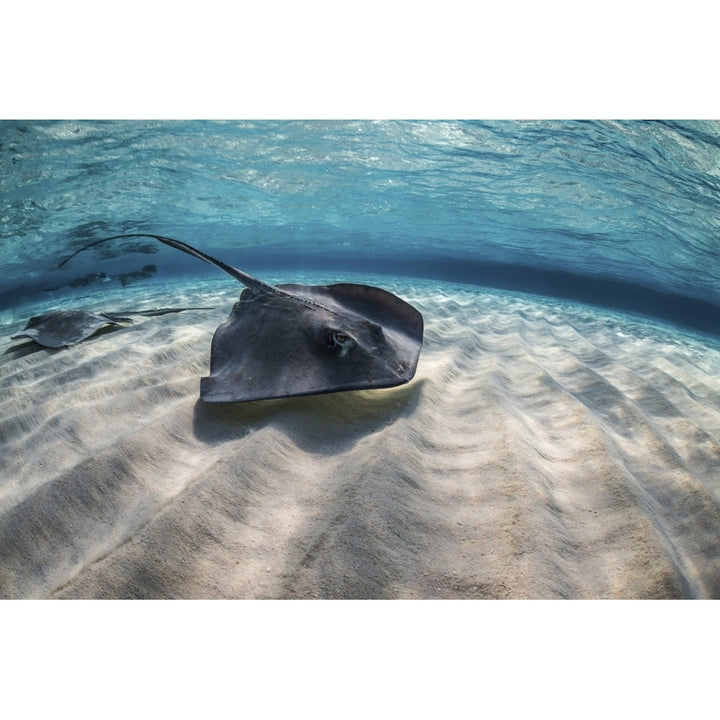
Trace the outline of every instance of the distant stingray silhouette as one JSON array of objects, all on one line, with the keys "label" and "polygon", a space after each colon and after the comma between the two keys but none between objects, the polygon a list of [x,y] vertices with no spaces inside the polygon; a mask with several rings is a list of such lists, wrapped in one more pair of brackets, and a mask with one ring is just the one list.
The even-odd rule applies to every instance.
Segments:
[{"label": "distant stingray silhouette", "polygon": [[139,233],[118,235],[93,242],[66,258],[61,265],[87,248],[117,239],[149,237],[194,256],[224,271],[246,286],[226,321],[217,328],[211,344],[210,376],[201,379],[201,399],[207,402],[235,402],[318,394],[341,391],[392,387],[406,383],[414,377],[423,341],[423,317],[417,309],[388,291],[367,285],[346,283],[316,286],[296,284],[269,285],[182,242],[160,235]]}]

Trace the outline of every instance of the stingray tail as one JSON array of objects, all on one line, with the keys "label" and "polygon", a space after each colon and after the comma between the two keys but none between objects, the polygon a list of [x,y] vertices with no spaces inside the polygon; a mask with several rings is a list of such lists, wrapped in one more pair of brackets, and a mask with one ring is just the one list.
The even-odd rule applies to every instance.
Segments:
[{"label": "stingray tail", "polygon": [[144,237],[153,238],[161,242],[184,252],[208,263],[227,273],[249,288],[259,292],[285,295],[286,293],[244,272],[206,254],[180,241],[168,237],[146,233],[132,233],[114,236],[95,241],[83,247],[63,260],[58,267],[61,267],[76,255],[83,251],[99,244],[119,239]]}]

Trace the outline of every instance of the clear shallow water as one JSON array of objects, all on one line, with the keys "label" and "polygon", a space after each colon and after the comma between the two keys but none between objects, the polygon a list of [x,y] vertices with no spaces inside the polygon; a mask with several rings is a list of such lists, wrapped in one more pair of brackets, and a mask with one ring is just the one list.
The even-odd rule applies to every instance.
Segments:
[{"label": "clear shallow water", "polygon": [[[453,122],[263,123],[27,122],[1,124],[3,286],[0,290],[0,557],[0,596],[22,597],[720,597],[720,484],[720,355],[717,228],[718,126],[708,123],[479,123]],[[424,344],[415,380],[402,388],[216,407],[199,401],[199,379],[209,374],[211,338],[241,288],[214,268],[149,239],[98,245],[59,263],[88,243],[115,233],[143,231],[175,236],[273,283],[352,281],[383,286],[419,307],[425,318]],[[65,306],[114,311],[187,305],[211,309],[147,318],[64,350],[40,350],[33,343],[9,339],[30,316]],[[638,311],[654,314],[658,320],[630,316]]]},{"label": "clear shallow water", "polygon": [[72,303],[77,289],[65,284],[101,271],[111,279],[82,286],[81,293],[99,293],[120,285],[118,276],[154,264],[156,273],[125,288],[134,300],[154,281],[217,271],[149,240],[87,250],[58,270],[59,261],[92,240],[122,232],[153,232],[182,239],[251,272],[323,270],[334,273],[368,272],[466,282],[576,299],[654,315],[713,333],[720,324],[720,125],[714,122],[430,121],[117,122],[5,121],[0,123],[0,236],[4,275],[0,306],[7,313],[28,302]]}]

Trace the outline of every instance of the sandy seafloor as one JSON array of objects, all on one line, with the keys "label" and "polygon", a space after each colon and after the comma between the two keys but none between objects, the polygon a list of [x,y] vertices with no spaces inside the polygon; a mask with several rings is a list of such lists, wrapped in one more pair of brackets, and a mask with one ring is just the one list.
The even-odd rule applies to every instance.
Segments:
[{"label": "sandy seafloor", "polygon": [[[199,400],[199,378],[208,374],[211,336],[232,306],[239,288],[228,280],[157,283],[81,298],[71,306],[105,311],[189,305],[215,308],[140,319],[130,327],[102,334],[70,348],[51,350],[8,337],[23,326],[19,317],[2,316],[0,350],[0,597],[18,598],[720,598],[720,346],[718,342],[643,319],[537,297],[411,279],[343,278],[385,286],[416,305],[425,315],[425,343],[415,380],[399,388],[227,405],[210,405]],[[327,282],[333,278],[307,276],[282,281]]]}]

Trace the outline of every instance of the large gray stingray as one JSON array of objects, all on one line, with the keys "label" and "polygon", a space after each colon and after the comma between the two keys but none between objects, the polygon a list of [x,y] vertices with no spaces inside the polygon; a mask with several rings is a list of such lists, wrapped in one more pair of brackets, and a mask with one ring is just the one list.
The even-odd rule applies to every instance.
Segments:
[{"label": "large gray stingray", "polygon": [[376,287],[348,283],[314,286],[295,284],[269,285],[186,244],[164,236],[142,233],[115,236],[92,243],[85,248],[115,239],[149,237],[194,256],[224,271],[246,286],[225,322],[216,329],[211,346],[210,376],[201,379],[201,399],[207,402],[234,402],[297,396],[361,389],[388,388],[409,382],[415,374],[423,339],[423,317],[415,308],[391,293]]},{"label": "large gray stingray", "polygon": [[52,311],[43,315],[31,317],[22,332],[11,336],[11,340],[27,337],[46,347],[56,348],[76,344],[89,337],[105,326],[131,324],[133,320],[129,315],[155,316],[164,314],[180,312],[187,310],[209,308],[163,308],[158,309],[135,311],[127,311],[122,314],[98,313],[86,310],[62,310]]}]

